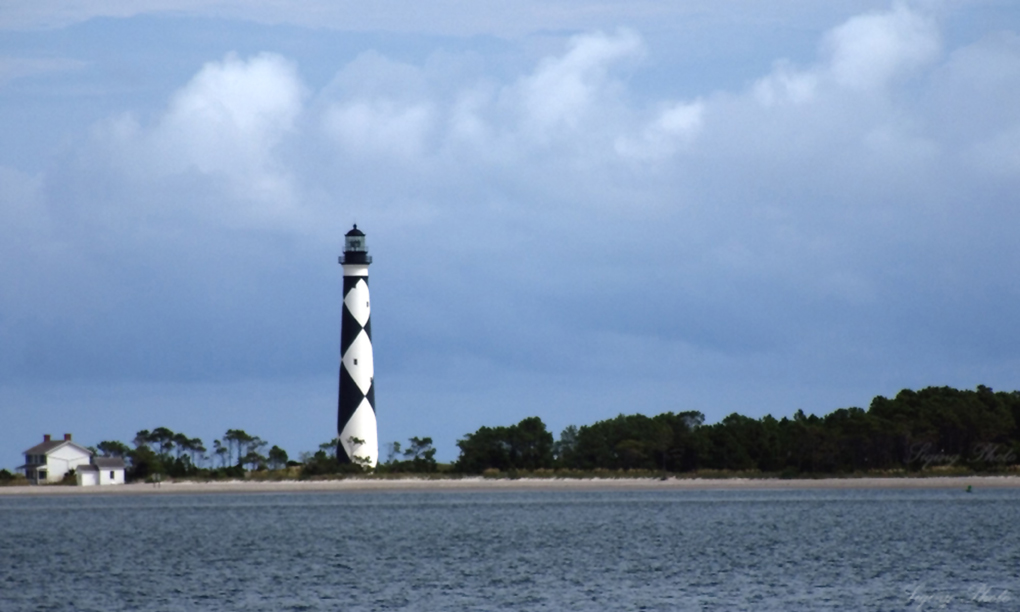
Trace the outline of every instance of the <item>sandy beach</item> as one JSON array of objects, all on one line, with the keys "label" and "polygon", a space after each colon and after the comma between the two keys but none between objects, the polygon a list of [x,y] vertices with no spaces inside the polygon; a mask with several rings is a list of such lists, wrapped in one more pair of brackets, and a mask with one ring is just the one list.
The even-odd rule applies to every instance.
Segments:
[{"label": "sandy beach", "polygon": [[978,489],[1020,488],[1020,476],[964,476],[960,477],[789,479],[724,479],[670,478],[665,480],[632,478],[606,479],[487,479],[478,477],[457,479],[357,479],[310,481],[229,481],[207,482],[165,482],[157,486],[150,484],[133,484],[99,487],[47,486],[18,486],[0,487],[0,496],[103,495],[150,495],[256,493],[391,492],[481,492],[504,491],[600,491],[743,490],[876,489],[965,489],[969,486]]}]

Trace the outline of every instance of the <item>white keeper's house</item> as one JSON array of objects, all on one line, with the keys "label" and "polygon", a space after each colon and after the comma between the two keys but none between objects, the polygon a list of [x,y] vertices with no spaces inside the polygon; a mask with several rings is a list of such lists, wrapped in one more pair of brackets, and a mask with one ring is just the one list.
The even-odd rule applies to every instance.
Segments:
[{"label": "white keeper's house", "polygon": [[64,434],[63,440],[54,440],[46,433],[42,443],[25,450],[25,464],[17,468],[24,471],[27,479],[36,484],[59,483],[69,471],[75,470],[77,484],[84,486],[92,485],[123,484],[125,480],[125,464],[121,458],[94,457],[92,452],[72,441],[72,434]]}]

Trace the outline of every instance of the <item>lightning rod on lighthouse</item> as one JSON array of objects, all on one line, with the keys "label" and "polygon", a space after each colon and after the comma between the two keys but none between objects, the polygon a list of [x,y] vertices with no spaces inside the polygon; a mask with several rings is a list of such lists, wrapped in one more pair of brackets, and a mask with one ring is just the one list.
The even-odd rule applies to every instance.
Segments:
[{"label": "lightning rod on lighthouse", "polygon": [[368,253],[365,234],[355,226],[345,236],[344,252],[339,261],[343,266],[343,297],[342,308],[338,411],[338,460],[345,463],[355,463],[374,468],[378,460],[378,440],[374,393],[374,367],[370,317],[370,302],[368,284],[368,269],[372,260]]}]

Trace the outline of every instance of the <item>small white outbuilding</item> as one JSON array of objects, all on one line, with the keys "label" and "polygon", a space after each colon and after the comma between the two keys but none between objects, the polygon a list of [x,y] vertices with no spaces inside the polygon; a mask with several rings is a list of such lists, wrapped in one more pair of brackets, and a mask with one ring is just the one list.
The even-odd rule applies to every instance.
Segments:
[{"label": "small white outbuilding", "polygon": [[97,486],[121,484],[125,484],[125,464],[122,458],[100,457],[92,457],[91,464],[79,466],[76,472],[78,486]]}]

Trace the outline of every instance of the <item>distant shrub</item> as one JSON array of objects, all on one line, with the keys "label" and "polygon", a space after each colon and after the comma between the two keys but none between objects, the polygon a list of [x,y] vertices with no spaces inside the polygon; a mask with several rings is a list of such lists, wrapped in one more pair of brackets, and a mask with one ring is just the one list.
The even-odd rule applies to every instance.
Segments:
[{"label": "distant shrub", "polygon": [[5,469],[0,471],[0,486],[19,486],[28,484],[28,480],[23,474],[17,473],[12,473]]}]

